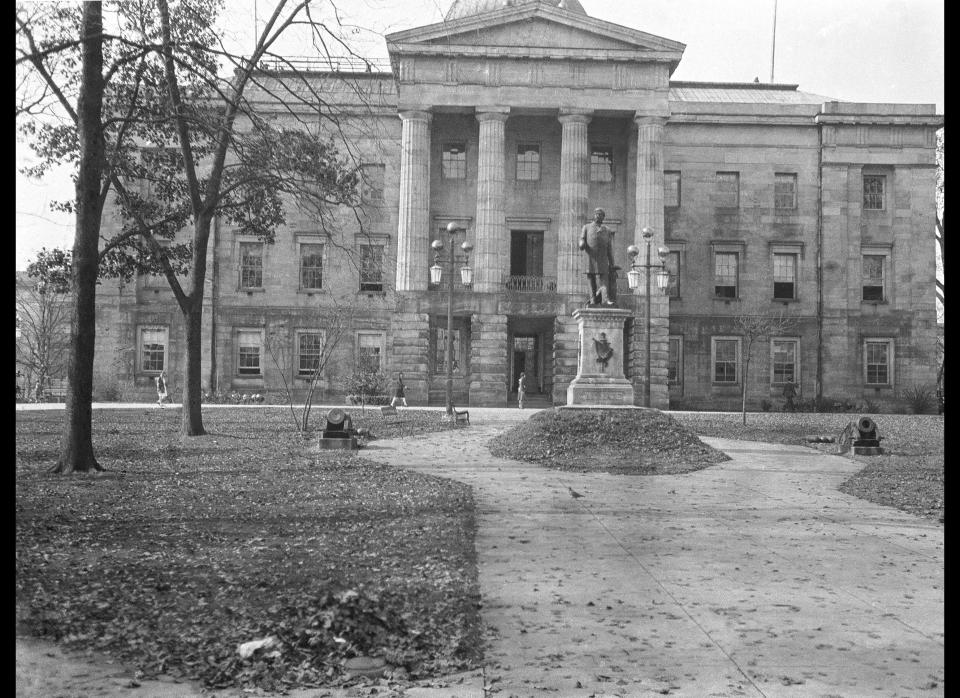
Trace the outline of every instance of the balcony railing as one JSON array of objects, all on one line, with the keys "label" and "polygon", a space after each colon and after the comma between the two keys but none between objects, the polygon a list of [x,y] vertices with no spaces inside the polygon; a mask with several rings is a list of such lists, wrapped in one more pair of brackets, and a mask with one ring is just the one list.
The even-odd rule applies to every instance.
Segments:
[{"label": "balcony railing", "polygon": [[514,292],[525,293],[542,293],[547,292],[551,293],[556,292],[557,289],[555,280],[551,278],[531,275],[505,275],[503,278],[503,284],[506,290]]}]

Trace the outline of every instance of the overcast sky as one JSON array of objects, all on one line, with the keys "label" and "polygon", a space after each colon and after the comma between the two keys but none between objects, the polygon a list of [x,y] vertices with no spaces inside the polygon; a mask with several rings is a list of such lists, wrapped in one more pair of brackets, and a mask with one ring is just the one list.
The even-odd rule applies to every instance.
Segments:
[{"label": "overcast sky", "polygon": [[[917,103],[937,104],[938,114],[944,111],[944,27],[943,0],[777,0],[775,82],[799,84],[801,90],[845,101]],[[770,80],[774,0],[580,0],[588,15],[686,44],[686,48],[673,80],[750,82],[757,76],[763,83]],[[16,265],[21,270],[41,246],[72,246],[73,226],[71,219],[48,211],[50,201],[73,196],[68,172],[59,171],[38,184],[17,174]],[[336,0],[342,22],[356,28],[352,33],[361,54],[386,58],[383,34],[441,21],[452,0]],[[256,15],[262,21],[275,5],[271,0],[229,0],[222,35],[238,49],[252,48]],[[280,48],[289,56],[310,56],[311,44],[303,36],[291,35]],[[17,169],[32,155],[18,142]]]}]

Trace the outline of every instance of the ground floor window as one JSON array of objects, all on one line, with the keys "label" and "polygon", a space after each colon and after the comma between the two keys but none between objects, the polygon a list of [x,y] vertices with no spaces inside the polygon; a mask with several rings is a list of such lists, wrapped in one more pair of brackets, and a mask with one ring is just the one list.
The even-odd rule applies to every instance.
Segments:
[{"label": "ground floor window", "polygon": [[682,340],[682,336],[670,336],[668,339],[668,384],[679,385],[682,381],[683,365]]},{"label": "ground floor window", "polygon": [[324,343],[324,337],[322,332],[305,330],[297,332],[297,357],[298,375],[302,377],[311,377],[320,365],[323,353]]},{"label": "ground floor window", "polygon": [[771,340],[771,383],[776,384],[799,383],[799,339],[785,339],[777,338]]},{"label": "ground floor window", "polygon": [[717,384],[737,384],[739,380],[739,367],[740,345],[740,337],[713,337],[711,349],[713,372],[713,382]]},{"label": "ground floor window", "polygon": [[893,363],[894,339],[866,339],[864,345],[864,379],[866,384],[870,386],[887,386],[893,384]]},{"label": "ground floor window", "polygon": [[236,331],[237,361],[237,374],[243,376],[261,376],[262,332],[258,329],[240,329]]},{"label": "ground floor window", "polygon": [[139,343],[140,371],[146,373],[154,373],[158,374],[165,369],[168,341],[168,327],[142,327],[139,331],[140,336]]},{"label": "ground floor window", "polygon": [[384,333],[380,332],[360,331],[357,335],[357,357],[358,367],[366,370],[377,371],[383,370],[383,360],[385,339]]}]

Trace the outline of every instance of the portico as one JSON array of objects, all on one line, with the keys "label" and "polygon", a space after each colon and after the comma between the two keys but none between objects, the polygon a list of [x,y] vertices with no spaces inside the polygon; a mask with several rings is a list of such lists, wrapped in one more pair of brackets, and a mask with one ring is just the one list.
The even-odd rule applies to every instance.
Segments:
[{"label": "portico", "polygon": [[[459,221],[473,245],[474,284],[459,296],[457,314],[468,326],[470,375],[462,375],[472,404],[504,404],[512,378],[506,318],[554,316],[552,393],[559,403],[576,371],[568,355],[578,340],[571,312],[582,305],[587,293],[585,256],[576,248],[580,231],[594,206],[602,206],[615,233],[615,261],[627,269],[626,247],[641,243],[640,232],[646,226],[655,230],[655,246],[663,244],[663,125],[669,116],[668,85],[684,49],[682,44],[587,16],[577,4],[536,0],[471,15],[455,3],[446,22],[388,35],[388,48],[398,81],[398,113],[402,124],[396,289],[404,298],[404,324],[437,313],[427,282],[430,239],[447,218]],[[652,357],[666,356],[669,304],[659,297],[653,304]],[[542,240],[538,267],[517,281],[517,232],[524,232],[527,240]],[[652,405],[666,407],[665,361],[654,360],[653,383],[663,377],[663,386],[652,386]],[[463,160],[463,170],[452,177],[445,167],[453,156]],[[632,342],[631,355],[643,350],[643,342]],[[406,375],[422,373],[413,365],[404,367]],[[633,311],[633,299],[625,298],[621,305]]]}]

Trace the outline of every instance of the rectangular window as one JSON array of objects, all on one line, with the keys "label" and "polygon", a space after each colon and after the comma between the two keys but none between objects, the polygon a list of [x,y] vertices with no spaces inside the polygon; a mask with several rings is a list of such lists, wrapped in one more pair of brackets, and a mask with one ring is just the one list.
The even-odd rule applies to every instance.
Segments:
[{"label": "rectangular window", "polygon": [[676,208],[680,207],[681,195],[681,173],[677,171],[664,171],[664,208]]},{"label": "rectangular window", "polygon": [[535,181],[540,179],[540,146],[537,144],[519,144],[517,148],[517,180]]},{"label": "rectangular window", "polygon": [[721,298],[738,298],[738,253],[732,252],[715,252],[715,296]]},{"label": "rectangular window", "polygon": [[383,200],[383,196],[385,176],[385,165],[381,163],[365,163],[361,165],[361,176],[360,189],[362,201],[372,203],[381,203]]},{"label": "rectangular window", "polygon": [[383,367],[382,359],[383,355],[384,339],[384,334],[381,332],[359,332],[357,336],[357,355],[358,367],[373,371],[380,371]]},{"label": "rectangular window", "polygon": [[165,370],[166,351],[168,342],[168,328],[140,328],[140,366],[142,372],[151,373],[158,373]]},{"label": "rectangular window", "polygon": [[796,285],[797,255],[788,253],[775,253],[773,256],[774,299],[796,299]]},{"label": "rectangular window", "polygon": [[799,339],[783,339],[777,338],[771,340],[771,384],[784,384],[788,382],[799,383]]},{"label": "rectangular window", "polygon": [[739,382],[739,362],[740,338],[712,338],[712,345],[713,382],[723,384],[735,384]]},{"label": "rectangular window", "polygon": [[308,377],[312,376],[319,366],[323,354],[324,342],[324,337],[322,332],[304,331],[298,333],[297,337],[298,359],[297,357],[298,375],[302,377]]},{"label": "rectangular window", "polygon": [[383,292],[383,268],[384,244],[362,244],[360,248],[360,291]]},{"label": "rectangular window", "polygon": [[319,290],[323,288],[323,262],[324,244],[304,243],[300,245],[300,288],[310,290]]},{"label": "rectangular window", "polygon": [[443,179],[466,179],[466,168],[465,143],[447,143],[442,145],[441,162],[441,174]]},{"label": "rectangular window", "polygon": [[[434,333],[434,369],[435,373],[442,374],[446,374],[446,361],[447,331],[445,327],[436,327]],[[455,373],[459,371],[460,367],[460,329],[453,329],[452,366]]]},{"label": "rectangular window", "polygon": [[716,206],[722,208],[738,208],[739,204],[739,172],[716,172]]},{"label": "rectangular window", "polygon": [[263,243],[240,243],[240,288],[262,288],[263,284]]},{"label": "rectangular window", "polygon": [[883,175],[863,175],[863,208],[870,210],[881,210],[885,209],[885,181],[886,177]]},{"label": "rectangular window", "polygon": [[774,201],[774,207],[778,210],[788,210],[797,208],[797,175],[790,173],[775,173]]},{"label": "rectangular window", "polygon": [[884,269],[886,260],[885,255],[863,255],[862,262],[862,301],[885,301]]},{"label": "rectangular window", "polygon": [[613,179],[613,160],[612,147],[606,146],[591,146],[590,159],[590,181],[595,182],[611,182]]},{"label": "rectangular window", "polygon": [[864,366],[865,384],[870,385],[892,385],[893,381],[892,369],[893,363],[893,340],[889,339],[865,340],[864,353]]},{"label": "rectangular window", "polygon": [[237,330],[236,334],[237,340],[237,374],[244,376],[261,375],[261,357],[262,335],[260,330]]},{"label": "rectangular window", "polygon": [[678,384],[682,382],[683,365],[682,346],[682,337],[678,336],[670,336],[668,339],[668,384]]},{"label": "rectangular window", "polygon": [[681,258],[681,253],[678,251],[671,251],[666,256],[664,260],[665,264],[665,269],[669,275],[669,280],[667,290],[667,296],[675,298],[680,298],[680,287],[679,282],[680,278]]}]

